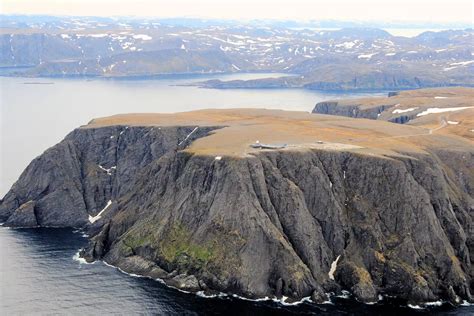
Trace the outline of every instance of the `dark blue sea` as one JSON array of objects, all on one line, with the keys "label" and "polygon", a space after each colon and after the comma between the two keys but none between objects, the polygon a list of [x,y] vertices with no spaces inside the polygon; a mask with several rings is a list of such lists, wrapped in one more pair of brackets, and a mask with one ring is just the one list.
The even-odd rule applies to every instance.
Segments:
[{"label": "dark blue sea", "polygon": [[382,300],[379,304],[371,305],[360,304],[349,298],[332,298],[332,304],[317,305],[307,302],[294,306],[285,306],[274,301],[254,302],[231,297],[205,298],[172,289],[157,281],[124,274],[117,269],[100,262],[92,264],[84,264],[73,258],[80,248],[86,245],[87,240],[82,233],[71,229],[48,228],[28,229],[11,229],[0,226],[0,315],[49,315],[54,314],[79,315],[130,315],[134,314],[173,315],[397,315],[474,315],[474,306],[455,308],[449,305],[421,310],[410,308],[393,301]]}]

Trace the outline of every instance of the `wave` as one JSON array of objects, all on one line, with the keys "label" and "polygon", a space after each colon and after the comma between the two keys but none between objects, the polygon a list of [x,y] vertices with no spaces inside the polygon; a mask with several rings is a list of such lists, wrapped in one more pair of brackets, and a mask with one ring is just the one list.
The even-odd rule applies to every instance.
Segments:
[{"label": "wave", "polygon": [[71,258],[75,261],[77,261],[81,264],[95,264],[96,261],[91,262],[87,262],[84,258],[80,257],[80,253],[81,249],[79,250],[78,250],[76,254],[73,254],[75,255]]},{"label": "wave", "polygon": [[[165,285],[170,288],[177,290],[181,292],[189,294],[193,294],[203,298],[221,298],[232,297],[243,300],[248,301],[257,302],[272,301],[280,304],[286,306],[295,306],[301,304],[305,302],[312,302],[311,297],[305,297],[300,300],[293,302],[285,302],[289,298],[284,296],[280,299],[273,297],[266,297],[254,299],[249,298],[237,295],[238,294],[229,294],[221,292],[217,294],[207,294],[203,291],[193,292],[188,291],[177,288],[168,284],[162,279],[159,278],[155,279],[150,277],[127,272],[118,267],[106,262],[101,260],[104,265],[114,268],[123,273],[130,276],[140,278],[146,278],[154,280],[159,282]],[[320,304],[334,304],[329,298],[329,294],[325,294],[328,296],[328,300]],[[77,258],[79,251],[74,257],[75,260],[79,260],[81,263],[86,261],[82,258]],[[89,264],[97,262],[95,261]]]},{"label": "wave", "polygon": [[[436,301],[426,302],[420,304],[414,305],[416,304],[409,304],[407,305],[408,307],[413,309],[420,310],[426,309],[429,307],[439,307],[445,304],[447,304],[447,302],[440,300]],[[465,302],[467,303],[468,302],[464,301]],[[467,304],[466,306],[468,306]]]},{"label": "wave", "polygon": [[339,298],[344,299],[350,299],[351,297],[351,293],[349,291],[343,290],[342,289],[341,294],[337,295],[335,295],[333,296]]},{"label": "wave", "polygon": [[445,302],[440,300],[439,301],[427,302],[423,303],[423,305],[428,306],[442,306]]},{"label": "wave", "polygon": [[[116,269],[122,273],[134,277],[151,279],[159,282],[171,288],[187,294],[193,294],[202,298],[214,299],[215,298],[226,298],[231,297],[246,301],[257,302],[267,302],[271,301],[286,306],[296,306],[306,302],[313,303],[310,296],[304,297],[300,300],[292,302],[287,302],[288,298],[289,297],[283,296],[281,298],[265,296],[267,297],[253,299],[234,294],[230,294],[222,292],[218,292],[217,294],[207,294],[203,291],[191,292],[177,288],[166,283],[165,280],[159,278],[155,279],[147,276],[127,272],[116,266],[101,260],[89,262],[79,256],[80,250],[73,256],[73,260],[77,261],[82,264],[94,264],[99,261],[105,265]],[[417,310],[422,310],[428,307],[439,307],[447,303],[443,301],[435,301],[431,302],[426,302],[419,305],[413,304],[408,304],[407,307]],[[327,300],[319,304],[327,304],[336,305],[331,299],[333,297],[344,299],[351,299],[352,294],[344,289],[340,295],[334,295],[334,293],[326,293]],[[383,300],[385,296],[379,295],[377,302],[372,302],[364,303],[367,305],[373,305]],[[459,305],[464,306],[474,306],[474,304],[468,302],[465,300]]]},{"label": "wave", "polygon": [[76,229],[72,231],[72,233],[77,234],[81,234],[81,237],[86,238],[90,237],[89,236],[89,235],[85,233],[82,229]]}]

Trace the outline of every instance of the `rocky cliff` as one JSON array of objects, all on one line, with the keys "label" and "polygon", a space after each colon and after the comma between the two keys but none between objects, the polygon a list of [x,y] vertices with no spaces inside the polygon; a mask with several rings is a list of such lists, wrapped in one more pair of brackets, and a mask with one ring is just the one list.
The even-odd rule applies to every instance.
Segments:
[{"label": "rocky cliff", "polygon": [[348,290],[361,302],[374,302],[381,295],[395,296],[411,302],[423,302],[441,299],[456,303],[473,300],[474,272],[471,259],[474,254],[474,150],[436,149],[379,155],[362,151],[305,147],[280,150],[258,150],[242,155],[216,156],[184,148],[221,132],[222,127],[190,126],[134,126],[116,125],[78,129],[32,162],[0,203],[0,220],[11,226],[64,226],[85,227],[92,235],[89,246],[81,252],[88,261],[101,259],[126,271],[163,279],[170,285],[189,291],[221,291],[253,298],[269,296],[299,298],[310,296],[317,302],[327,299],[324,293]]},{"label": "rocky cliff", "polygon": [[345,106],[340,106],[337,101],[324,101],[316,104],[314,110],[313,108],[313,113],[344,116],[358,118],[377,119],[383,111],[387,108],[391,107],[391,105],[380,105],[366,109],[361,108],[359,104],[353,104]]},{"label": "rocky cliff", "polygon": [[465,130],[468,131],[474,127],[471,123],[472,115],[465,113],[471,113],[474,108],[473,97],[474,99],[474,88],[466,88],[454,87],[448,88],[436,88],[412,90],[408,90],[396,92],[390,92],[387,97],[377,97],[357,99],[345,99],[321,102],[316,104],[312,112],[320,114],[337,115],[358,118],[378,119],[401,124],[425,125],[427,126],[438,123],[442,117],[446,120],[450,117],[459,119],[451,120],[452,125],[465,124]]}]

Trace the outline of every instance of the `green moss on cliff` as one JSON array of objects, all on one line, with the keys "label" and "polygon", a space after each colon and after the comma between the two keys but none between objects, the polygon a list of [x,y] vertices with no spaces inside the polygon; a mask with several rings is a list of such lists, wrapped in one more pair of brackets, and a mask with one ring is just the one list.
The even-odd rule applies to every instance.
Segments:
[{"label": "green moss on cliff", "polygon": [[192,241],[190,233],[181,225],[175,223],[166,237],[166,238],[160,241],[160,247],[161,253],[165,260],[171,263],[177,264],[181,266],[186,266],[190,265],[196,268],[201,268],[208,264],[215,256],[213,244],[209,243],[198,244]]}]

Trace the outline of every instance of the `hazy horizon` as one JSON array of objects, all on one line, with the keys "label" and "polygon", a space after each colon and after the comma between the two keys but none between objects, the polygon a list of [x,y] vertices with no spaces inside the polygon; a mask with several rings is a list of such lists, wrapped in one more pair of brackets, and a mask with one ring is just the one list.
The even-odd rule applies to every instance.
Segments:
[{"label": "hazy horizon", "polygon": [[458,24],[473,25],[473,6],[471,0],[463,0],[441,1],[434,2],[426,0],[391,0],[383,1],[363,0],[356,2],[345,0],[322,0],[318,1],[300,0],[258,0],[230,0],[226,1],[204,0],[197,4],[190,0],[140,0],[136,1],[128,0],[121,1],[119,6],[115,0],[45,0],[40,2],[32,0],[3,0],[0,6],[0,13],[7,15],[39,15],[62,16],[117,17],[144,18],[156,18],[160,19],[173,18],[237,20],[290,20],[303,22],[331,20],[370,23],[399,23]]}]

